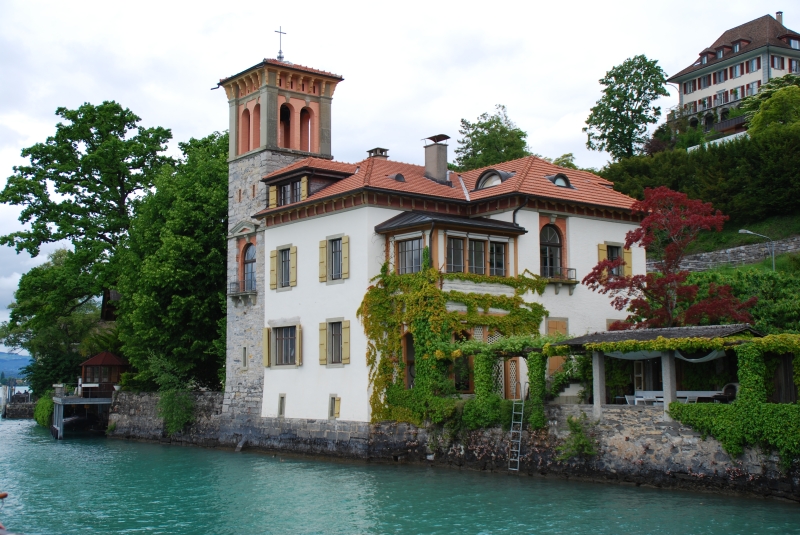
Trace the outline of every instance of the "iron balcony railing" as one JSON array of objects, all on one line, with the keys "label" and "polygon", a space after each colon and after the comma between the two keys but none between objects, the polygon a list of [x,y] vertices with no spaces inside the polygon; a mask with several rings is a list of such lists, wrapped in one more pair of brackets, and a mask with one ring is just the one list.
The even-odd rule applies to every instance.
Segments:
[{"label": "iron balcony railing", "polygon": [[568,280],[572,281],[576,280],[576,268],[573,268],[550,266],[541,266],[541,276],[550,279]]},{"label": "iron balcony railing", "polygon": [[255,279],[244,279],[235,281],[229,283],[228,294],[255,293],[256,291],[256,283]]}]

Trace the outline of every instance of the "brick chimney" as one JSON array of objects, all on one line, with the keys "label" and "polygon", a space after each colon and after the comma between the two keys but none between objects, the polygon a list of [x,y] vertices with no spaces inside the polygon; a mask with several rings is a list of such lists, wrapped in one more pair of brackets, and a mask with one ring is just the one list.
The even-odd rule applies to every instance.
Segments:
[{"label": "brick chimney", "polygon": [[426,138],[432,142],[425,146],[425,177],[436,182],[447,185],[451,185],[448,180],[447,157],[447,144],[443,143],[450,137],[444,134],[440,134]]}]

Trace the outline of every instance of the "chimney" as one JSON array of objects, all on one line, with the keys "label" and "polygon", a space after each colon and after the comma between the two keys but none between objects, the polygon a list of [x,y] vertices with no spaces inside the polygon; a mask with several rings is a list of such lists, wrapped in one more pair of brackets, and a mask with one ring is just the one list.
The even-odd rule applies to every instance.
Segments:
[{"label": "chimney", "polygon": [[441,142],[448,140],[449,136],[442,134],[425,138],[432,142],[425,146],[425,177],[436,182],[446,185],[452,185],[448,180],[447,157],[447,144]]},{"label": "chimney", "polygon": [[367,151],[369,158],[374,158],[386,160],[389,158],[388,153],[388,149],[377,147]]},{"label": "chimney", "polygon": [[776,18],[778,23],[782,25],[783,25],[783,13],[782,11],[778,11],[776,14]]}]

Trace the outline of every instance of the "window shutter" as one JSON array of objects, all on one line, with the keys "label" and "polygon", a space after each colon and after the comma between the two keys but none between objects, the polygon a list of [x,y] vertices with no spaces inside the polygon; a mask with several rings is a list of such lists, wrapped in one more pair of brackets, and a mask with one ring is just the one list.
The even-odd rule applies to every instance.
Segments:
[{"label": "window shutter", "polygon": [[290,286],[293,287],[297,285],[297,247],[293,245],[290,249]]},{"label": "window shutter", "polygon": [[602,244],[598,244],[598,262],[603,262],[601,261],[607,260],[608,256],[607,251],[607,245],[604,243],[600,243]]},{"label": "window shutter", "polygon": [[337,397],[333,399],[335,399],[334,406],[334,417],[339,419],[340,413],[341,398]]},{"label": "window shutter", "polygon": [[305,200],[308,196],[308,178],[305,176],[301,178],[301,187],[300,200]]},{"label": "window shutter", "polygon": [[715,73],[717,72],[713,73],[713,84],[717,84],[717,73]]},{"label": "window shutter", "polygon": [[302,348],[302,329],[301,325],[296,325],[296,341],[295,345],[296,357],[296,365],[302,365],[302,355],[303,357]]},{"label": "window shutter", "polygon": [[269,208],[275,208],[277,205],[277,187],[273,185],[269,187]]},{"label": "window shutter", "polygon": [[342,364],[350,364],[350,320],[342,321]]},{"label": "window shutter", "polygon": [[745,73],[749,73],[749,67],[750,63],[749,61],[744,63],[744,71]]},{"label": "window shutter", "polygon": [[780,70],[785,70],[785,59],[784,57],[780,57]]},{"label": "window shutter", "polygon": [[342,278],[345,279],[349,278],[349,236],[344,236],[341,238],[342,254]]},{"label": "window shutter", "polygon": [[271,332],[270,328],[263,328],[262,333],[262,347],[263,363],[264,367],[270,367],[270,355],[271,337],[270,339]]},{"label": "window shutter", "polygon": [[761,67],[761,60],[760,56],[756,58],[757,60],[757,69],[758,71]]},{"label": "window shutter", "polygon": [[270,253],[270,289],[277,289],[277,250],[271,250]]},{"label": "window shutter", "polygon": [[319,243],[319,282],[326,282],[327,278],[327,248],[328,240],[321,240]]},{"label": "window shutter", "polygon": [[624,263],[623,276],[632,276],[632,253],[630,249],[623,249],[623,257]]},{"label": "window shutter", "polygon": [[327,365],[327,323],[319,323],[319,365]]},{"label": "window shutter", "polygon": [[567,335],[567,321],[563,320],[548,319],[547,324],[547,334],[551,335],[554,334],[558,334]]}]

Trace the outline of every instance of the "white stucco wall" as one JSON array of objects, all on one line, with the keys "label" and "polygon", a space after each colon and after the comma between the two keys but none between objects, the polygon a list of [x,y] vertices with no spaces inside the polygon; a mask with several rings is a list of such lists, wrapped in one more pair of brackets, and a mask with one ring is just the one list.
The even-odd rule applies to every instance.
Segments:
[{"label": "white stucco wall", "polygon": [[[368,369],[366,363],[366,340],[356,314],[370,279],[379,273],[385,255],[384,238],[374,233],[374,226],[400,213],[396,210],[373,207],[364,207],[267,229],[264,235],[266,266],[269,266],[269,252],[279,246],[290,244],[297,247],[297,285],[288,291],[267,290],[265,301],[265,327],[272,321],[295,317],[301,318],[303,362],[299,367],[265,368],[262,417],[277,417],[279,394],[286,394],[285,418],[328,419],[329,395],[334,394],[341,398],[340,420],[369,421],[368,386]],[[351,321],[351,339],[350,364],[337,368],[319,365],[319,324],[330,318],[340,318]],[[347,234],[350,239],[350,277],[339,284],[319,283],[319,241],[336,234]]]}]

